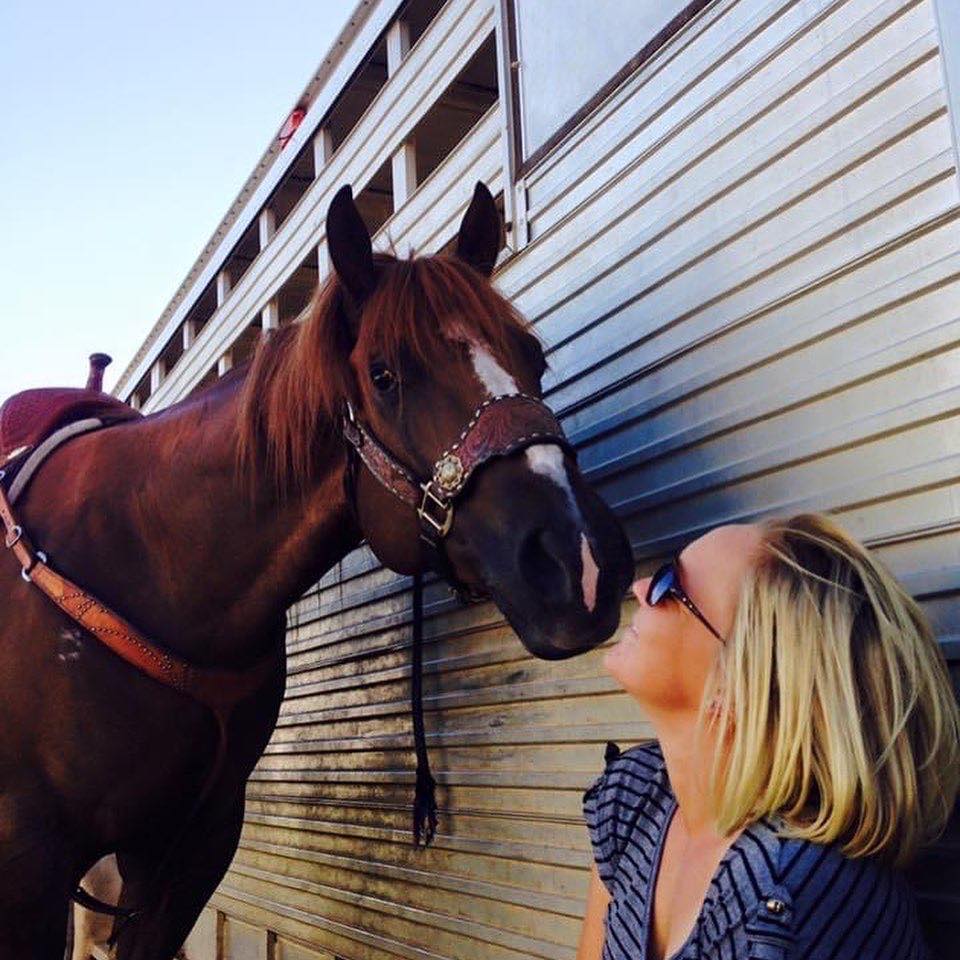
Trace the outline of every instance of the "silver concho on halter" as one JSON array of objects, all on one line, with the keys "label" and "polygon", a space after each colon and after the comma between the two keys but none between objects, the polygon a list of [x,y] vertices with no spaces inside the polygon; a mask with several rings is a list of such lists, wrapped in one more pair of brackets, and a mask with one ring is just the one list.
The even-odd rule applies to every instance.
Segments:
[{"label": "silver concho on halter", "polygon": [[456,454],[451,453],[444,455],[435,465],[433,480],[443,493],[450,495],[456,493],[463,482],[464,470],[462,462]]},{"label": "silver concho on halter", "polygon": [[455,453],[450,452],[445,454],[436,462],[432,479],[427,484],[422,484],[423,498],[417,512],[424,527],[421,536],[429,542],[444,538],[453,524],[453,507],[452,498],[456,496],[463,484],[465,473],[462,461]]}]

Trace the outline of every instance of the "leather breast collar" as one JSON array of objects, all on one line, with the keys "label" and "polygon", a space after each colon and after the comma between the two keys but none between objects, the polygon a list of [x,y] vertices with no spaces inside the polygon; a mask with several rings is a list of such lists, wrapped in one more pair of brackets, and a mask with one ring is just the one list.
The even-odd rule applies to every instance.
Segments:
[{"label": "leather breast collar", "polygon": [[106,426],[101,420],[90,419],[60,428],[32,452],[23,451],[8,493],[3,486],[11,465],[0,468],[0,517],[4,530],[4,546],[11,551],[21,567],[21,577],[40,590],[69,617],[93,635],[113,652],[148,676],[177,690],[211,709],[215,714],[228,713],[234,705],[252,694],[263,684],[276,663],[274,654],[245,670],[228,670],[195,666],[150,640],[126,620],[76,583],[54,569],[44,551],[35,549],[26,531],[17,521],[13,506],[43,461],[62,444],[73,437]]}]

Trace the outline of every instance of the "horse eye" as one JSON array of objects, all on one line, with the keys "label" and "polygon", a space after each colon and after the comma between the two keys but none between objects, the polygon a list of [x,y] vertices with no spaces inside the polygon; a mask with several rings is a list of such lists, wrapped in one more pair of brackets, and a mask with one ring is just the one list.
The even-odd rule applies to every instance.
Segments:
[{"label": "horse eye", "polygon": [[394,373],[381,362],[371,364],[370,371],[371,380],[378,391],[385,393],[391,391],[395,386],[397,381]]}]

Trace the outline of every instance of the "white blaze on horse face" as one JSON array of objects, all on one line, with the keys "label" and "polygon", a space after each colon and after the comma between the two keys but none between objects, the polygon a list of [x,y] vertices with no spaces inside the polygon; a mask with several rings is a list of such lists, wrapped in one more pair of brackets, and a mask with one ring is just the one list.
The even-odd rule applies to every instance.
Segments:
[{"label": "white blaze on horse face", "polygon": [[554,444],[539,444],[526,449],[526,458],[532,470],[553,480],[566,494],[574,517],[581,528],[580,537],[580,550],[582,570],[581,587],[584,606],[589,612],[593,612],[596,604],[596,594],[599,571],[591,546],[584,532],[581,514],[567,474],[562,449]]},{"label": "white blaze on horse face", "polygon": [[579,521],[579,508],[568,477],[562,451],[560,447],[555,444],[544,444],[529,446],[526,451],[526,458],[531,470],[550,479],[564,491],[575,515]]},{"label": "white blaze on horse face", "polygon": [[468,343],[471,358],[477,378],[490,396],[495,396],[519,392],[515,379],[499,365],[491,353],[481,344],[472,338]]},{"label": "white blaze on horse face", "polygon": [[[580,528],[580,549],[582,568],[581,586],[584,605],[589,612],[593,612],[596,604],[596,593],[599,570],[588,539],[582,531],[583,525],[578,503],[571,486],[561,448],[555,444],[538,444],[527,448],[524,455],[531,470],[550,479],[566,494],[574,518]],[[477,378],[489,397],[519,392],[515,379],[499,365],[485,345],[466,337],[470,355]]]},{"label": "white blaze on horse face", "polygon": [[[488,397],[519,392],[515,379],[501,367],[484,344],[472,339],[468,341],[470,354],[477,378],[486,390]],[[579,520],[579,509],[568,478],[562,452],[556,444],[538,444],[527,448],[526,457],[531,470],[549,478],[565,492],[575,515]]]},{"label": "white blaze on horse face", "polygon": [[585,535],[581,532],[582,590],[585,608],[592,613],[596,603],[596,595],[599,572],[590,544]]}]

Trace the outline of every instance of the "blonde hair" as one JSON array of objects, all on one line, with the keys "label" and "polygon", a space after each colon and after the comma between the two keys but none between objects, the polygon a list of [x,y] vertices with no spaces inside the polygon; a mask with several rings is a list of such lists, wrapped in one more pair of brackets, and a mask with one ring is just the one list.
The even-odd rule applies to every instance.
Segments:
[{"label": "blonde hair", "polygon": [[957,794],[960,753],[960,719],[943,654],[919,606],[875,557],[826,516],[806,514],[762,524],[761,555],[743,584],[734,624],[706,690],[703,717],[709,717],[721,745],[712,771],[720,829],[727,834],[767,815],[782,818],[785,834],[822,843],[838,842],[848,857],[875,855],[902,867],[922,844],[936,837],[944,828]]}]

